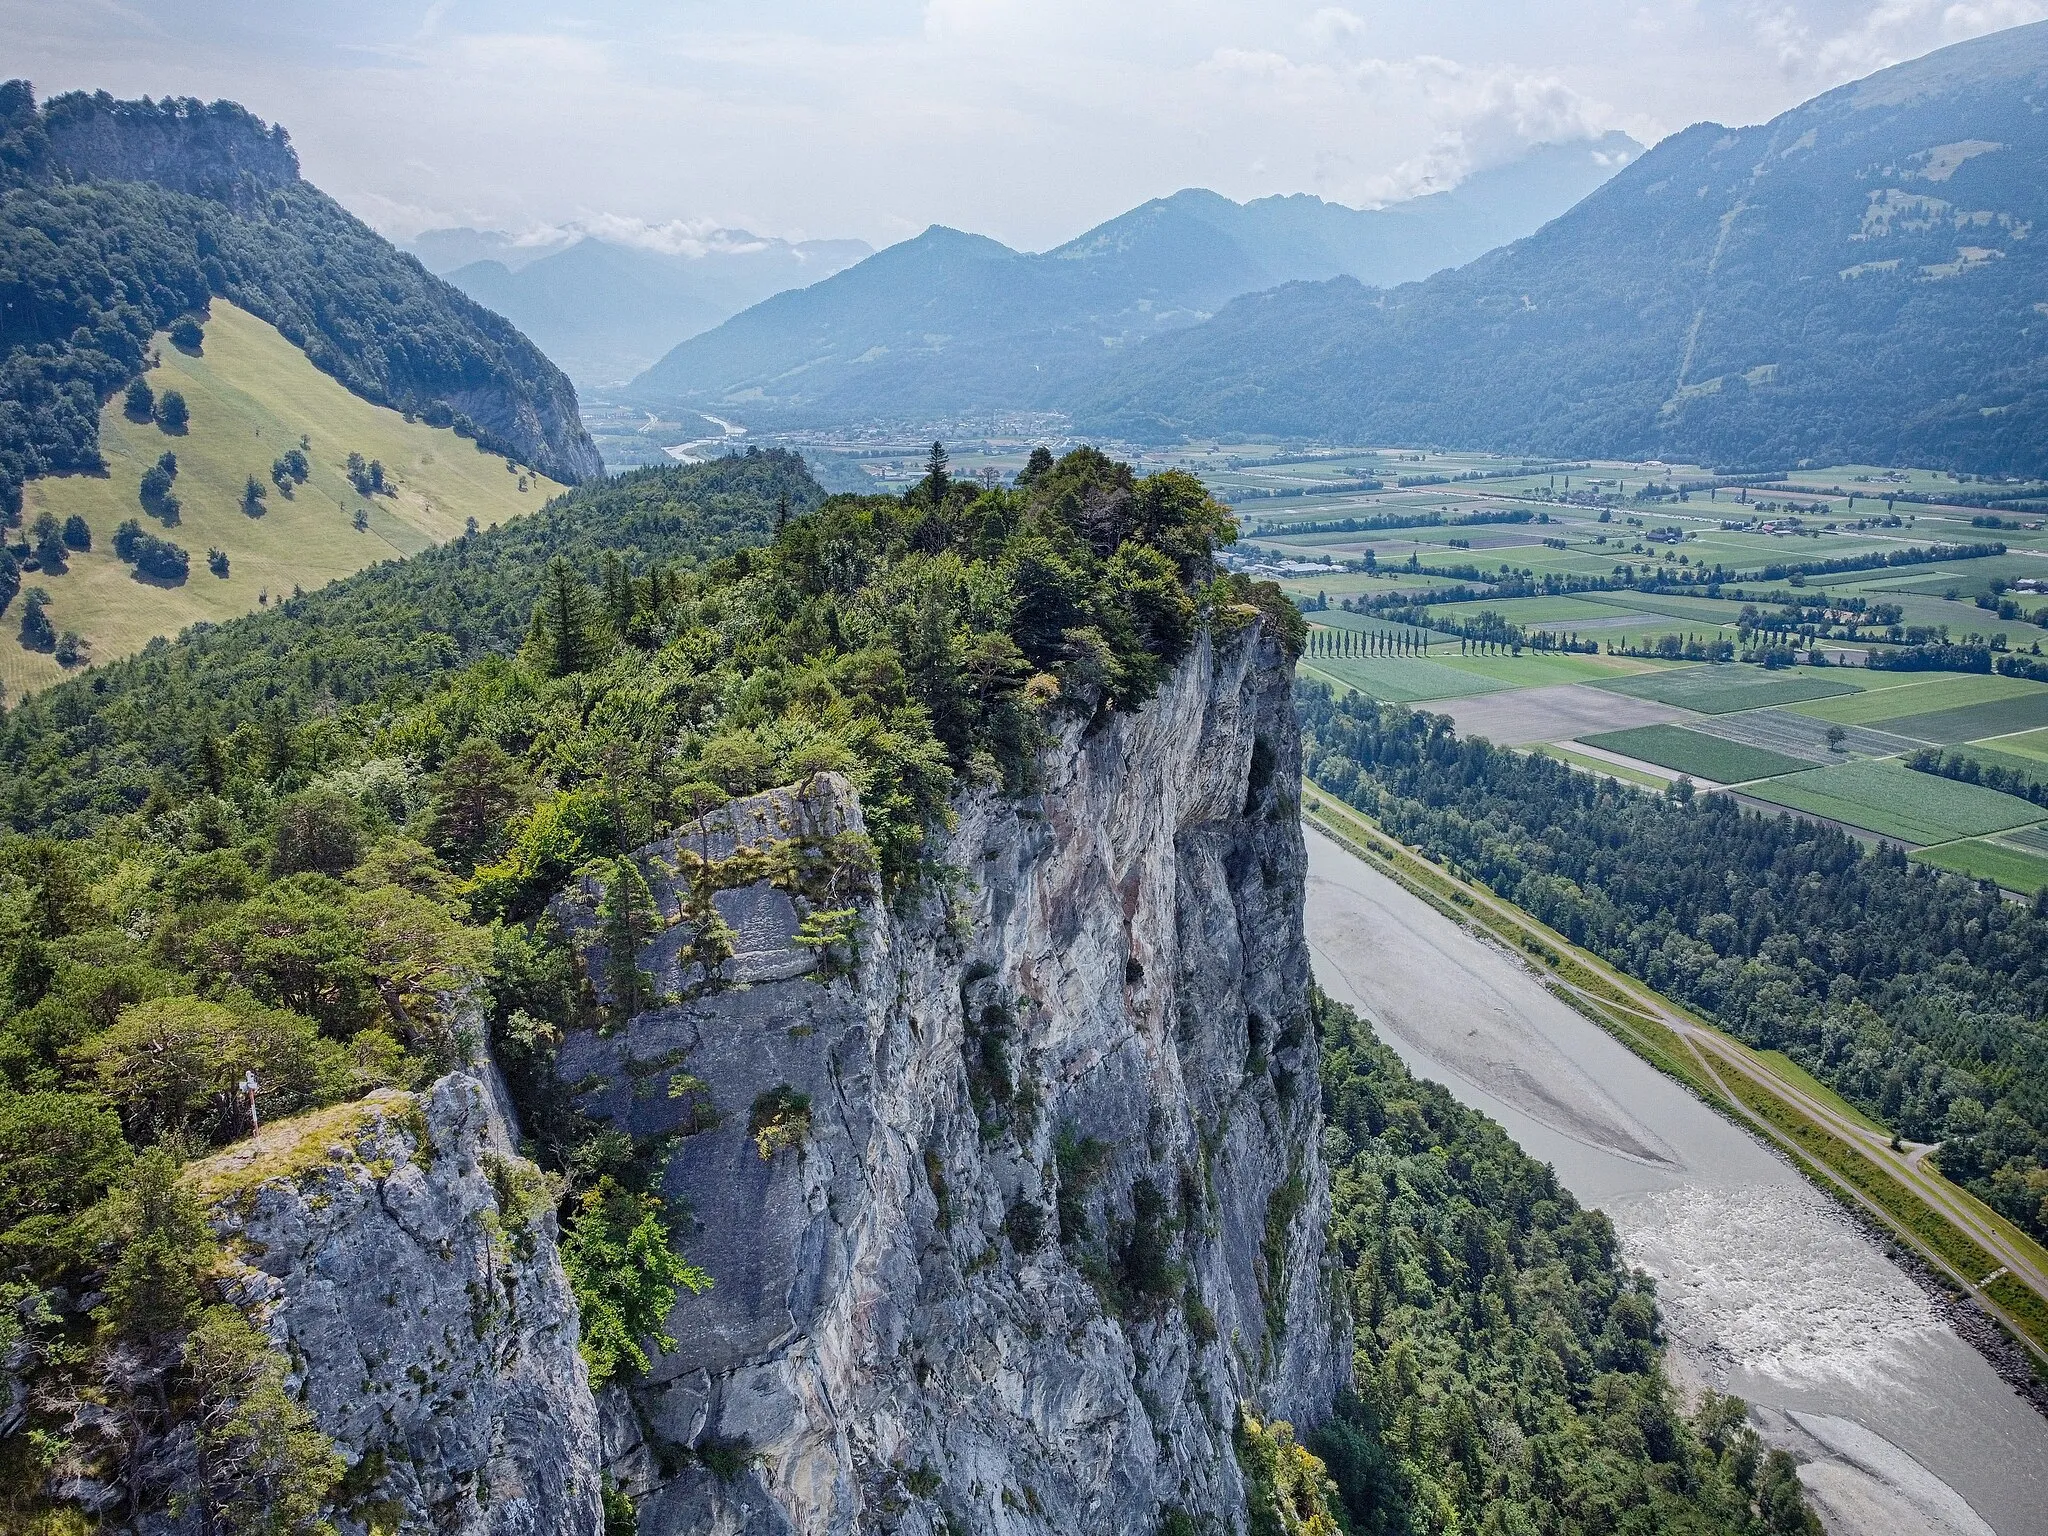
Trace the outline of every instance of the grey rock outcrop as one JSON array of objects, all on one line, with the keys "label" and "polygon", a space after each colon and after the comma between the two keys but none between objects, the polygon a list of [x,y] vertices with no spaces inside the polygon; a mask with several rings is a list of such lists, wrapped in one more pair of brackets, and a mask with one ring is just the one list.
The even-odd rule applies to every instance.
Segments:
[{"label": "grey rock outcrop", "polygon": [[[822,968],[795,931],[814,904],[787,878],[719,893],[717,907],[737,937],[713,977],[691,958],[685,852],[802,846],[861,824],[851,788],[834,779],[736,804],[642,857],[667,927],[638,957],[668,1000],[607,1035],[572,1034],[556,1068],[586,1111],[665,1151],[664,1190],[693,1213],[683,1245],[716,1286],[677,1305],[652,1372],[600,1404],[608,1470],[638,1501],[643,1536],[690,1532],[1145,1532],[1173,1510],[1235,1529],[1244,1497],[1231,1443],[1240,1403],[1302,1423],[1318,1420],[1349,1372],[1348,1320],[1322,1256],[1328,1206],[1301,906],[1298,749],[1285,652],[1255,621],[1233,637],[1200,643],[1143,710],[1065,721],[1043,756],[1035,795],[970,792],[933,852],[942,872],[911,899],[860,894],[855,951]],[[598,977],[594,886],[557,903]]]},{"label": "grey rock outcrop", "polygon": [[601,1526],[598,1422],[578,1342],[577,1312],[557,1255],[552,1199],[532,1165],[491,1151],[488,1094],[475,1078],[456,1072],[417,1095],[392,1092],[280,1124],[195,1168],[192,1176],[234,1261],[226,1292],[264,1328],[289,1362],[319,1425],[361,1474],[361,1494],[338,1513],[341,1530],[361,1536],[376,1511],[387,1528],[465,1536],[594,1536]]}]

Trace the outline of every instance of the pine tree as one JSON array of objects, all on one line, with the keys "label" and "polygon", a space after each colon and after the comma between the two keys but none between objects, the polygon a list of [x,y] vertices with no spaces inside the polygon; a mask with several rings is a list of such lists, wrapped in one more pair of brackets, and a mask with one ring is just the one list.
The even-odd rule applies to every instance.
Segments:
[{"label": "pine tree", "polygon": [[634,617],[637,606],[632,579],[622,559],[614,552],[607,552],[603,561],[601,580],[605,614],[615,634],[624,637]]},{"label": "pine tree", "polygon": [[660,927],[660,913],[645,879],[631,858],[613,859],[598,910],[600,930],[606,949],[606,973],[613,1005],[620,1019],[631,1019],[655,1002],[654,982],[638,965],[638,950]]},{"label": "pine tree", "polygon": [[934,440],[929,453],[927,472],[922,485],[933,508],[943,507],[951,481],[948,468],[949,457],[942,443]]},{"label": "pine tree", "polygon": [[542,596],[535,612],[530,638],[535,641],[538,661],[551,677],[561,677],[582,671],[597,663],[600,647],[595,633],[596,603],[590,590],[566,559],[558,556],[549,563],[544,578]]}]

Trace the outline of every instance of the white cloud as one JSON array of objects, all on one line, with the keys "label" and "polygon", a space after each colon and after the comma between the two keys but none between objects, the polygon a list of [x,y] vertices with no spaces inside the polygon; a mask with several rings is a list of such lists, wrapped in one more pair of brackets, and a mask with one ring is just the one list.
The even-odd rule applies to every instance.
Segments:
[{"label": "white cloud", "polygon": [[1483,0],[903,0],[501,0],[487,6],[443,0],[224,0],[138,12],[134,0],[0,0],[11,65],[41,87],[230,96],[290,128],[312,178],[395,235],[438,222],[524,230],[598,228],[652,249],[688,250],[721,228],[890,241],[939,221],[1037,248],[1177,186],[1206,185],[1237,198],[1300,190],[1360,203],[1436,189],[1536,142],[1621,127],[1647,140],[1695,121],[1755,122],[1873,67],[2048,11],[2048,0],[1606,0],[1514,8]]}]

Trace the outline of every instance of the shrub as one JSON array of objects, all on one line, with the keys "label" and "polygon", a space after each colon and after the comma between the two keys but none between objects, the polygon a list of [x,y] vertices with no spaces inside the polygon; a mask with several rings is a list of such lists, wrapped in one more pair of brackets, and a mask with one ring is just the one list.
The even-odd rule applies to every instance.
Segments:
[{"label": "shrub", "polygon": [[187,404],[181,393],[175,390],[166,390],[156,399],[155,418],[159,427],[166,432],[176,435],[182,434],[188,429],[189,415]]},{"label": "shrub", "polygon": [[155,393],[146,379],[138,377],[129,383],[124,393],[124,414],[133,422],[146,423],[154,419],[156,407]]},{"label": "shrub", "polygon": [[189,557],[183,548],[144,532],[136,520],[129,519],[120,524],[113,539],[113,549],[118,558],[135,566],[138,575],[169,584],[181,583],[189,574]]},{"label": "shrub", "polygon": [[41,587],[33,587],[26,594],[20,628],[20,644],[27,650],[46,653],[53,651],[57,640],[57,633],[45,610],[50,600],[48,594]]},{"label": "shrub", "polygon": [[809,1098],[786,1083],[757,1095],[750,1112],[749,1130],[762,1160],[771,1161],[783,1151],[801,1147],[808,1136],[812,1125],[812,1112]]}]

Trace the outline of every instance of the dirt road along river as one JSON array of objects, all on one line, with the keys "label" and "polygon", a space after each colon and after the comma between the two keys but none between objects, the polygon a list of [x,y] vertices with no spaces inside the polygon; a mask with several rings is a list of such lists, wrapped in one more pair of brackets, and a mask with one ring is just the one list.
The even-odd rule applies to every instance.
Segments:
[{"label": "dirt road along river", "polygon": [[1307,925],[1318,981],[1334,997],[1359,1009],[1413,1069],[1499,1121],[1530,1155],[1551,1163],[1568,1189],[1613,1220],[1628,1260],[1655,1275],[1671,1341],[1670,1370],[1680,1385],[1730,1391],[1750,1401],[1765,1438],[1800,1457],[1802,1479],[1833,1536],[2048,1536],[2048,1423],[2004,1384],[1870,1238],[1778,1156],[1551,995],[1519,961],[1459,925],[1310,827]]}]

